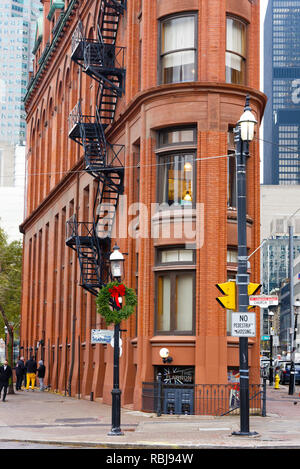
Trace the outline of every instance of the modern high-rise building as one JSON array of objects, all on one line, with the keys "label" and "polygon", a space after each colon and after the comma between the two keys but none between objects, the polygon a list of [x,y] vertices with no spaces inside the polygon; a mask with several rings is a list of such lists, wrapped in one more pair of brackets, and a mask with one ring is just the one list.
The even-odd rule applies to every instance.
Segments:
[{"label": "modern high-rise building", "polygon": [[26,118],[23,100],[25,96],[29,77],[29,72],[32,71],[33,48],[35,37],[36,22],[41,4],[39,0],[6,0],[0,3],[0,141],[18,144],[24,144],[26,135]]},{"label": "modern high-rise building", "polygon": [[[136,312],[121,324],[122,354],[120,360],[120,380],[123,404],[131,405],[136,409],[146,409],[144,382],[155,384],[160,372],[165,383],[189,383],[187,408],[194,407],[194,385],[228,384],[228,379],[239,370],[239,344],[230,327],[230,314],[215,300],[220,294],[215,285],[235,278],[237,271],[237,221],[233,130],[243,113],[247,94],[257,122],[255,140],[250,143],[250,155],[247,161],[247,246],[250,254],[260,243],[260,183],[259,130],[266,99],[259,89],[259,2],[246,0],[115,0],[57,1],[43,0],[43,27],[39,26],[35,48],[34,72],[25,99],[27,118],[27,161],[28,173],[26,217],[21,226],[24,238],[22,315],[20,345],[25,358],[32,353],[44,358],[47,370],[46,381],[50,387],[75,395],[101,397],[105,403],[111,403],[113,368],[113,350],[110,343],[93,343],[91,330],[112,330],[96,310],[96,297],[109,278],[108,257],[116,242],[125,256],[123,283],[137,291],[138,302]],[[257,310],[256,335],[249,340],[250,384],[259,383],[260,318]],[[249,267],[249,282],[260,283],[259,255],[256,251]],[[160,353],[162,347],[169,350],[169,361],[164,361]],[[182,399],[176,390],[176,406]]]},{"label": "modern high-rise building", "polygon": [[300,0],[269,0],[264,23],[264,92],[267,96],[268,100],[264,117],[264,184],[300,184],[300,37],[299,33],[300,27]]},{"label": "modern high-rise building", "polygon": [[25,109],[23,101],[26,93],[30,73],[33,67],[33,50],[36,32],[36,22],[42,5],[39,0],[5,0],[0,3],[0,200],[0,225],[6,231],[9,240],[20,238],[18,227],[22,220],[24,212],[23,207],[25,179],[25,155],[26,121]]}]

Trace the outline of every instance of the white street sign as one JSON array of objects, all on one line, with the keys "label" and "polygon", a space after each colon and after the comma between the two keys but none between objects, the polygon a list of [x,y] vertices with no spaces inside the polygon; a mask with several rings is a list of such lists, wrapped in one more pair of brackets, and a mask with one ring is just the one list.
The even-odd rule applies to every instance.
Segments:
[{"label": "white street sign", "polygon": [[236,313],[232,313],[232,336],[239,337],[256,337],[256,313],[242,313],[238,312]]},{"label": "white street sign", "polygon": [[278,296],[258,295],[253,295],[249,296],[249,305],[254,306],[258,306],[262,308],[266,308],[269,306],[273,306],[278,305]]},{"label": "white street sign", "polygon": [[110,343],[114,333],[114,331],[110,330],[92,329],[91,332],[91,343],[94,344],[100,343],[101,344],[108,344]]}]

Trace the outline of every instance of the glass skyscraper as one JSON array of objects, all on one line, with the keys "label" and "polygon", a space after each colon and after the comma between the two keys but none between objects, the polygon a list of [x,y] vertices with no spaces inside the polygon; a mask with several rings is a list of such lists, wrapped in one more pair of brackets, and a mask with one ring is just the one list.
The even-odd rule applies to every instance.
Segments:
[{"label": "glass skyscraper", "polygon": [[23,144],[25,140],[25,113],[23,99],[27,91],[28,75],[31,69],[32,53],[36,23],[37,18],[41,4],[39,0],[1,0],[0,3],[0,141],[18,144]]},{"label": "glass skyscraper", "polygon": [[0,0],[0,225],[6,232],[10,240],[20,237],[18,226],[23,219],[24,192],[25,178],[25,150],[26,128],[25,111],[23,99],[27,91],[27,86],[29,78],[29,73],[32,69],[33,49],[36,31],[36,22],[42,6],[40,0]]},{"label": "glass skyscraper", "polygon": [[264,31],[264,91],[268,98],[264,119],[264,184],[300,184],[300,69],[300,0],[269,0],[265,18]]}]

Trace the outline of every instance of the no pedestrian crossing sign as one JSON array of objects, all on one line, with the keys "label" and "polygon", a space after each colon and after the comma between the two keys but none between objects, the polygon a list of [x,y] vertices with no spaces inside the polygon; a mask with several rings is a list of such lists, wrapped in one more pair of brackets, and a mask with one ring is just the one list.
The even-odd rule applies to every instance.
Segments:
[{"label": "no pedestrian crossing sign", "polygon": [[239,337],[256,337],[256,313],[242,313],[238,312],[236,313],[232,312],[232,336]]}]

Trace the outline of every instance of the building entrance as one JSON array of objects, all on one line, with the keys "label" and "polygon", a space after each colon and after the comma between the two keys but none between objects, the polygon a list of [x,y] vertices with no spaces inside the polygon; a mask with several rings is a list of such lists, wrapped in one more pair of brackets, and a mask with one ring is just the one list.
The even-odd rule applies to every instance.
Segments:
[{"label": "building entrance", "polygon": [[161,382],[162,413],[166,414],[194,414],[194,367],[185,367],[167,366],[165,367],[157,367],[156,374],[157,377]]}]

